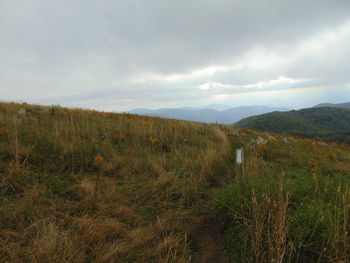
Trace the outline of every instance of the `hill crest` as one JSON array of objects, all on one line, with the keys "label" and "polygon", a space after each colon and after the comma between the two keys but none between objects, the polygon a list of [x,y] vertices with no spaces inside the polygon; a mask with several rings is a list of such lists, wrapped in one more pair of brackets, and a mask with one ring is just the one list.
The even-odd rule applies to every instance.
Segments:
[{"label": "hill crest", "polygon": [[235,123],[236,126],[247,128],[279,133],[296,135],[314,139],[329,141],[335,141],[343,143],[350,143],[350,109],[330,107],[323,107],[321,108],[310,108],[298,110],[294,110],[287,112],[274,112],[247,118]]}]

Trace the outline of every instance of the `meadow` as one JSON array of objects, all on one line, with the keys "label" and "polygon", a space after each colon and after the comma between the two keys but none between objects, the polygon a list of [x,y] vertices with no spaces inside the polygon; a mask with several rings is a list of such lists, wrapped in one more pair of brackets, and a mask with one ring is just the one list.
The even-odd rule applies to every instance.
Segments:
[{"label": "meadow", "polygon": [[350,177],[350,146],[333,143],[329,144],[296,137],[271,134],[247,130],[243,134],[233,140],[238,146],[245,145],[246,154],[245,175],[237,177],[222,188],[218,189],[212,210],[217,216],[222,228],[226,233],[230,262],[350,262],[350,241],[349,237],[350,223],[349,217],[350,195],[349,181]]},{"label": "meadow", "polygon": [[[349,203],[350,149],[348,145],[332,144],[284,135],[272,134],[225,125],[207,124],[78,109],[69,109],[56,106],[40,106],[27,104],[0,103],[0,262],[202,262],[200,255],[205,248],[200,241],[201,226],[207,222],[215,227],[224,241],[229,262],[349,262]],[[235,165],[234,150],[242,146],[245,151],[244,176]]]},{"label": "meadow", "polygon": [[201,219],[196,207],[205,197],[205,190],[218,183],[218,174],[226,169],[221,161],[226,159],[229,149],[226,135],[219,127],[202,124],[101,112],[62,108],[57,106],[45,107],[24,104],[0,103],[0,199],[0,262],[189,262],[193,256],[193,234]]}]

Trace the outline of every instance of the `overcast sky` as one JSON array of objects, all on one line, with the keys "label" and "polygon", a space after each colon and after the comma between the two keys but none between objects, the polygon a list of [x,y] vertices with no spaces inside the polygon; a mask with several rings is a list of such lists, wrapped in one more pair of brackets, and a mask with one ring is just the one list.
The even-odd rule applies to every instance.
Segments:
[{"label": "overcast sky", "polygon": [[58,1],[36,0],[0,0],[0,101],[24,101],[43,104],[55,104],[104,110],[123,110],[142,107],[153,108],[187,106],[199,106],[215,103],[237,106],[257,104],[300,108],[323,102],[350,102],[350,0],[196,0],[62,0]]}]

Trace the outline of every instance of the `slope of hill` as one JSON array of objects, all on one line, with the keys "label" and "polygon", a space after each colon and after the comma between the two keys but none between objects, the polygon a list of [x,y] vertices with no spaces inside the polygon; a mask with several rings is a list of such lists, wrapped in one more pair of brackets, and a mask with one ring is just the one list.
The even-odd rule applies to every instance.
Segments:
[{"label": "slope of hill", "polygon": [[314,106],[314,108],[325,107],[331,107],[346,108],[350,108],[350,102],[347,102],[345,103],[334,104],[330,103],[322,103]]},{"label": "slope of hill", "polygon": [[[350,147],[243,129],[227,125],[213,125],[124,114],[104,113],[93,111],[8,103],[0,103],[0,262],[103,262],[206,263],[213,259],[220,262],[348,262],[350,222],[349,214],[350,190]],[[244,148],[244,164],[235,165],[234,150],[238,148]],[[221,244],[225,244],[226,250],[221,249]]]},{"label": "slope of hill", "polygon": [[187,262],[193,253],[190,248],[190,239],[202,218],[193,214],[194,206],[201,201],[207,189],[221,181],[225,174],[225,168],[229,147],[226,135],[218,126],[168,120],[124,114],[103,113],[87,110],[0,103],[0,262]]},{"label": "slope of hill", "polygon": [[193,107],[173,108],[165,108],[153,110],[145,109],[135,109],[130,111],[130,113],[135,114],[150,116],[154,116],[173,119],[193,121],[200,122],[209,123],[213,123],[230,124],[244,118],[251,116],[270,112],[279,110],[283,111],[288,109],[274,107],[264,106],[245,106],[233,108],[229,108],[225,105],[209,105],[208,107],[192,108]]},{"label": "slope of hill", "polygon": [[341,108],[329,108],[316,108],[304,109],[296,111],[282,112],[274,112],[257,116],[246,118],[234,124],[238,126],[242,127],[279,133],[284,133],[307,137],[308,138],[319,139],[329,141],[335,141],[343,143],[350,143],[350,110]]}]

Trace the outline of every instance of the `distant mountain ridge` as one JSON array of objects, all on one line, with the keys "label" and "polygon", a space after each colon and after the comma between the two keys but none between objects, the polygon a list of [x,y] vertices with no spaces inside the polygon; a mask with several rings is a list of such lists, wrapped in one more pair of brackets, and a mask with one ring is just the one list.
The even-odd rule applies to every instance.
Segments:
[{"label": "distant mountain ridge", "polygon": [[152,116],[174,119],[193,121],[208,123],[212,123],[231,124],[240,120],[244,118],[252,116],[266,113],[274,111],[284,111],[288,110],[287,108],[256,105],[254,106],[244,106],[231,108],[231,107],[227,105],[215,104],[202,107],[193,107],[171,108],[163,108],[154,110],[141,108],[142,109],[132,109],[129,113],[141,115]]},{"label": "distant mountain ridge", "polygon": [[332,104],[334,103],[323,103],[313,106],[313,108],[328,107],[346,108],[350,108],[350,102],[345,102],[347,103]]},{"label": "distant mountain ridge", "polygon": [[233,107],[223,104],[211,104],[209,105],[196,107],[194,106],[188,106],[180,107],[180,109],[191,109],[195,110],[212,109],[218,111],[222,111],[227,110]]},{"label": "distant mountain ridge", "polygon": [[312,108],[303,109],[295,111],[296,110],[285,112],[274,112],[242,119],[242,120],[235,123],[236,126],[247,128],[272,132],[297,135],[314,139],[320,139],[326,141],[335,141],[350,144],[350,109],[334,107],[316,107]]}]

